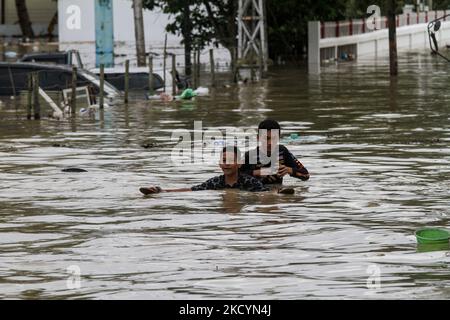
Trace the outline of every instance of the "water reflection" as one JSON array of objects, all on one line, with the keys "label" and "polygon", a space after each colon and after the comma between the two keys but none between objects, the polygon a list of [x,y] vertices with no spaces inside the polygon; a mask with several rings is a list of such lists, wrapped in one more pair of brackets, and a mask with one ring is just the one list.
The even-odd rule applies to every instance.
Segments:
[{"label": "water reflection", "polygon": [[420,252],[424,252],[443,251],[450,251],[450,244],[448,243],[441,243],[437,244],[418,244],[417,247],[417,251]]}]

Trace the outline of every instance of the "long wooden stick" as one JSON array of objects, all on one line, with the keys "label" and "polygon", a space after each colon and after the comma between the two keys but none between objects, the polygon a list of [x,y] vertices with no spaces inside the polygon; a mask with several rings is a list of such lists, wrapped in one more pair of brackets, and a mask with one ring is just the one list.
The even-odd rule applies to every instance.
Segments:
[{"label": "long wooden stick", "polygon": [[104,108],[104,77],[105,79],[104,72],[104,64],[101,64],[100,67],[100,85],[99,102],[99,108],[102,109]]}]

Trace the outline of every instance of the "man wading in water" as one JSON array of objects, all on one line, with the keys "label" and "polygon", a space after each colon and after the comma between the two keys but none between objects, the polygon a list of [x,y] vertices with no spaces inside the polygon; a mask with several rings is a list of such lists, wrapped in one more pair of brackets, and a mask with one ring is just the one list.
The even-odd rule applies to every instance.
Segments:
[{"label": "man wading in water", "polygon": [[303,165],[285,146],[279,144],[279,139],[281,131],[281,127],[277,121],[268,119],[261,122],[258,127],[258,140],[259,146],[254,150],[249,151],[245,155],[245,161],[241,171],[257,178],[264,184],[282,184],[284,176],[288,175],[305,181],[309,179],[309,172]]},{"label": "man wading in water", "polygon": [[[265,187],[261,181],[240,171],[241,163],[240,161],[241,157],[238,147],[234,146],[235,147],[224,147],[221,153],[221,160],[219,165],[223,172],[223,175],[212,178],[201,184],[190,188],[174,189],[170,189],[164,190],[160,187],[156,186],[140,188],[140,192],[146,195],[164,192],[184,192],[208,190],[239,189],[254,192],[270,191],[269,187]],[[290,188],[279,188],[276,192],[286,194],[293,194],[294,190]]]}]

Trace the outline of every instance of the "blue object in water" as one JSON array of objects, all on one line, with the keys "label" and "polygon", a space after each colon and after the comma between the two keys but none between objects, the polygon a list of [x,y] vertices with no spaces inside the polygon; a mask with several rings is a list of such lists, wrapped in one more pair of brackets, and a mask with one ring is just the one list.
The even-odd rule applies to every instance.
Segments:
[{"label": "blue object in water", "polygon": [[95,22],[96,44],[96,66],[98,69],[102,63],[106,67],[114,67],[114,46],[113,7],[112,0],[95,0]]},{"label": "blue object in water", "polygon": [[222,140],[215,140],[214,142],[214,146],[223,146],[223,148],[226,144],[226,141]]}]

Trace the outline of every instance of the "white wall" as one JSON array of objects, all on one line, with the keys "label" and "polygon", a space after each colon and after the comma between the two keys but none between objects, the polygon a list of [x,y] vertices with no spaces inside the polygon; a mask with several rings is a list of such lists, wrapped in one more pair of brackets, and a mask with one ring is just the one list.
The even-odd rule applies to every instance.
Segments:
[{"label": "white wall", "polygon": [[[95,8],[93,0],[58,0],[59,20],[59,34],[60,50],[76,49],[80,51],[81,56],[87,67],[93,67],[95,64]],[[113,0],[113,15],[114,25],[115,55],[120,56],[115,58],[115,64],[121,64],[126,59],[131,59],[131,65],[135,64],[135,48],[134,17],[131,0]],[[158,10],[152,11],[144,10],[144,28],[146,43],[146,51],[163,53],[165,34],[166,34],[165,27],[172,18],[168,15],[163,13]],[[167,34],[168,44],[168,51],[173,52],[177,54],[177,65],[184,66],[183,51],[183,47],[180,42],[183,38],[171,34]],[[67,13],[68,8],[73,5],[80,7],[80,29],[69,29],[67,24],[71,25],[73,13]],[[230,62],[228,51],[225,48],[215,49],[216,60],[219,64],[224,65]],[[201,57],[201,62],[205,63],[209,62],[209,55],[205,49]],[[156,67],[162,66],[162,61],[155,60]],[[167,61],[168,65],[171,61]]]},{"label": "white wall", "polygon": [[94,42],[94,52],[95,50],[95,18],[94,1],[90,0],[58,0],[58,16],[59,42],[63,44],[67,42],[71,42],[73,43],[80,42],[85,43],[90,42]]},{"label": "white wall", "polygon": [[[335,48],[346,45],[357,45],[357,58],[369,59],[384,55],[388,55],[389,51],[389,38],[388,29],[384,29],[364,34],[334,38],[316,39],[309,39],[309,45],[319,47],[319,49],[330,48]],[[413,50],[429,48],[429,44],[427,28],[427,23],[412,25],[397,28],[397,46],[399,51],[406,50]],[[450,43],[450,22],[442,22],[441,28],[437,34],[437,38],[440,48]],[[317,28],[321,22],[310,22],[310,28]],[[309,64],[316,64],[317,57],[309,57]],[[315,35],[319,37],[320,35]]]},{"label": "white wall", "polygon": [[[115,26],[114,33],[115,41],[130,41],[134,42],[135,37],[134,30],[134,17],[131,0],[113,0],[113,17]],[[158,9],[154,11],[144,10],[144,30],[146,43],[150,43],[155,46],[164,46],[165,27],[171,20],[169,16],[161,12]],[[172,34],[168,34],[168,46],[179,46],[181,38]]]},{"label": "white wall", "polygon": [[[59,40],[61,43],[70,42],[78,42],[95,41],[95,6],[93,0],[58,0],[59,14]],[[135,37],[134,30],[134,18],[131,0],[113,0],[114,38],[116,42],[134,42]],[[144,10],[144,26],[146,43],[150,43],[163,46],[164,42],[165,27],[170,20],[168,15],[154,11]],[[79,29],[69,29],[68,26],[72,20],[69,19],[76,16],[71,10],[69,14],[67,10],[76,5],[80,11],[79,15],[81,22]],[[168,34],[168,45],[179,45],[181,38],[174,35]]]}]

